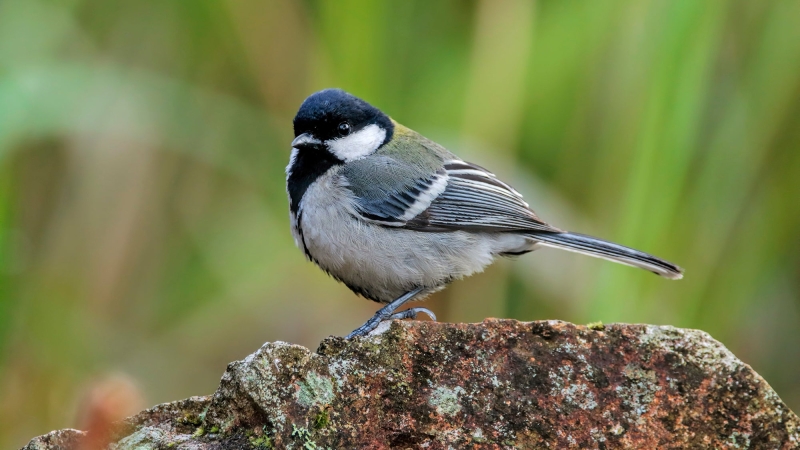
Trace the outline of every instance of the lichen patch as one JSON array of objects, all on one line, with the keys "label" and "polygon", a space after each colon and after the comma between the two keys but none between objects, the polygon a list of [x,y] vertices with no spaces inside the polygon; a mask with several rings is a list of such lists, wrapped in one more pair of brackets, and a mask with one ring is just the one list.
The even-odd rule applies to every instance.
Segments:
[{"label": "lichen patch", "polygon": [[453,416],[461,411],[462,407],[460,400],[461,395],[464,393],[464,389],[459,386],[452,388],[445,386],[439,386],[433,390],[429,398],[428,404],[434,408],[440,415]]},{"label": "lichen patch", "polygon": [[314,371],[310,371],[307,375],[305,379],[299,382],[299,389],[297,390],[296,397],[298,403],[306,408],[310,408],[313,406],[330,404],[334,399],[335,395],[332,381],[329,377],[323,376]]}]

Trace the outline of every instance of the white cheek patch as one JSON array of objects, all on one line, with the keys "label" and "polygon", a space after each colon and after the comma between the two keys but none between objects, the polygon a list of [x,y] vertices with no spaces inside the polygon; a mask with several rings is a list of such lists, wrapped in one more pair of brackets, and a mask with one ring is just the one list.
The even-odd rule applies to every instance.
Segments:
[{"label": "white cheek patch", "polygon": [[383,142],[386,136],[386,130],[374,124],[371,124],[354,133],[347,136],[327,141],[328,147],[333,154],[343,161],[348,162],[371,154],[377,150]]}]

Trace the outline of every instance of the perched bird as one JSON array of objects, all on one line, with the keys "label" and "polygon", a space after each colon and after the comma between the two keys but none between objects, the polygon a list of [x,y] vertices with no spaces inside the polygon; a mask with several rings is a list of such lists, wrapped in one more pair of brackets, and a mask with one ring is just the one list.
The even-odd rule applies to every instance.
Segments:
[{"label": "perched bird", "polygon": [[423,307],[396,312],[403,304],[441,289],[451,282],[481,271],[499,256],[521,255],[543,246],[568,250],[644,269],[670,279],[682,279],[682,269],[672,263],[633,249],[592,237],[558,229],[540,219],[523,199],[522,195],[483,167],[465,161],[438,144],[405,127],[368,103],[339,89],[326,89],[311,95],[302,104],[293,122],[295,136],[289,164],[286,170],[292,234],[296,244],[308,258],[354,292],[374,301],[387,304],[347,338],[366,334],[383,321],[398,318],[414,318],[423,311],[435,320],[434,314]]}]

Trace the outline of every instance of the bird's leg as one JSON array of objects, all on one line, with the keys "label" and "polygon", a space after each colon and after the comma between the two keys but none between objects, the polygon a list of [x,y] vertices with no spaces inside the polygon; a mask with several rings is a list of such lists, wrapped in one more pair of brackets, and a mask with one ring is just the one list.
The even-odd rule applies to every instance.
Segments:
[{"label": "bird's leg", "polygon": [[[365,335],[377,327],[383,321],[391,319],[397,309],[417,295],[424,289],[420,287],[410,291],[404,294],[395,300],[378,310],[374,316],[361,326],[346,336],[346,339]],[[417,315],[415,311],[414,313],[408,313],[410,318],[411,314]],[[405,311],[397,314],[405,314]]]}]

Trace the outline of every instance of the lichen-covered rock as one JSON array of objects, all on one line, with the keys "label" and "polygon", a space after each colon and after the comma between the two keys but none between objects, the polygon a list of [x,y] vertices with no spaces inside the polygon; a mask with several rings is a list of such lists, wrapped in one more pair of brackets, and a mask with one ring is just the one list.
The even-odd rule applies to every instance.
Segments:
[{"label": "lichen-covered rock", "polygon": [[52,432],[32,439],[22,450],[40,450],[63,449],[78,449],[82,441],[87,436],[85,432],[73,429],[65,429]]},{"label": "lichen-covered rock", "polygon": [[[524,323],[510,320],[488,320],[479,324],[452,324],[396,321],[383,325],[368,337],[348,341],[328,337],[314,353],[305,348],[280,342],[268,343],[244,360],[230,364],[215,395],[155,407],[125,421],[109,448],[118,449],[189,448],[193,449],[258,448],[330,449],[347,448],[499,448],[676,448],[788,449],[800,447],[800,422],[762,378],[704,332],[646,325],[617,325],[585,327],[556,321]],[[33,440],[26,449],[74,448],[49,438],[52,434]]]}]

